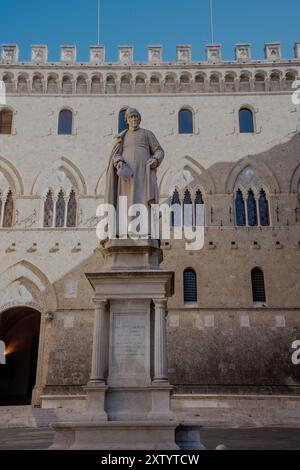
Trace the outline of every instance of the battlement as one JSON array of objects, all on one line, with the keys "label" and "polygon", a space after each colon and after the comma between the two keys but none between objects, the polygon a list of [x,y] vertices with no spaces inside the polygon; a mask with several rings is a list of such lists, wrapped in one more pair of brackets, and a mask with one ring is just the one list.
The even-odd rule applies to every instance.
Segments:
[{"label": "battlement", "polygon": [[[252,59],[251,48],[251,44],[243,43],[236,44],[234,50],[234,57],[233,61],[222,61],[222,46],[219,44],[211,44],[206,46],[205,51],[206,61],[192,60],[192,45],[176,45],[176,59],[175,64],[218,64],[235,62],[240,63],[274,63],[300,60],[300,41],[294,44],[294,59],[282,59],[281,48],[280,43],[266,43],[264,46],[264,61]],[[6,44],[1,46],[1,64],[19,64],[19,49],[17,45],[11,44]],[[113,65],[105,61],[105,46],[101,45],[89,46],[89,61],[83,63],[94,65]],[[28,63],[39,65],[48,64],[48,47],[45,45],[31,45],[31,61]],[[134,60],[134,47],[130,45],[123,45],[118,47],[118,61],[112,64],[128,65],[137,64]],[[60,64],[67,65],[77,64],[77,51],[75,45],[64,45],[60,47]],[[151,65],[157,65],[169,63],[163,61],[163,47],[160,45],[148,45],[147,63]],[[51,62],[51,64],[58,64],[58,62]],[[25,65],[25,62],[20,63]]]}]

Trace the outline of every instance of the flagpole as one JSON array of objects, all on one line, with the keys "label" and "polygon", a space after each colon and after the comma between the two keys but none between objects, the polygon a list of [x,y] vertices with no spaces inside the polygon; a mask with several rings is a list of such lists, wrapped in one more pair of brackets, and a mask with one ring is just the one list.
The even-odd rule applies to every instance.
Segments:
[{"label": "flagpole", "polygon": [[214,36],[213,19],[213,0],[209,0],[210,19],[210,30],[211,40],[211,44],[214,44]]},{"label": "flagpole", "polygon": [[97,0],[97,45],[101,44],[100,43],[100,0]]}]

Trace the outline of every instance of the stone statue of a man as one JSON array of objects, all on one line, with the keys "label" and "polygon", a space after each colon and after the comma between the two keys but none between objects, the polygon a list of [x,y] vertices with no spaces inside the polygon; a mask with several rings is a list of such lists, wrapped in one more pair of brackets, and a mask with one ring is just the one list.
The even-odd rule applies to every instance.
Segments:
[{"label": "stone statue of a man", "polygon": [[106,176],[106,185],[104,202],[111,204],[118,210],[118,200],[119,196],[127,196],[127,202],[128,208],[133,204],[143,204],[148,208],[154,203],[158,203],[158,190],[156,170],[164,158],[164,152],[158,141],[152,132],[148,130],[140,128],[141,116],[137,109],[128,108],[125,114],[125,119],[129,128],[117,135],[115,144],[111,154]]}]

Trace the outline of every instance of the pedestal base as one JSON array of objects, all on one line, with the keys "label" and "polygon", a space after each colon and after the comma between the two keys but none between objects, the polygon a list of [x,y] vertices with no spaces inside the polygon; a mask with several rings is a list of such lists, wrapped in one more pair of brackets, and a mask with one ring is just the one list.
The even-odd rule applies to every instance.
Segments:
[{"label": "pedestal base", "polygon": [[175,430],[179,423],[173,422],[160,421],[152,422],[148,421],[108,422],[86,422],[77,423],[62,423],[54,425],[55,433],[55,441],[49,450],[178,450],[179,448],[175,442]]}]

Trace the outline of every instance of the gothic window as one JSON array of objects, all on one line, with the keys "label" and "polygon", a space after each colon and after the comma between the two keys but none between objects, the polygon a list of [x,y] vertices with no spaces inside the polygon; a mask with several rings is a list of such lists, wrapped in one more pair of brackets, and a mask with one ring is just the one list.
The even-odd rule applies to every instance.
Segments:
[{"label": "gothic window", "polygon": [[296,79],[296,73],[294,72],[287,72],[285,76],[285,90],[292,90],[292,86],[294,82]]},{"label": "gothic window", "polygon": [[196,191],[195,198],[195,226],[203,226],[204,224],[204,203],[201,191],[199,189]]},{"label": "gothic window", "polygon": [[73,116],[72,111],[66,109],[62,109],[59,114],[58,129],[58,134],[61,135],[71,135],[72,133]]},{"label": "gothic window", "polygon": [[239,121],[240,133],[254,133],[254,126],[253,113],[250,109],[246,108],[241,108],[239,111]]},{"label": "gothic window", "polygon": [[118,130],[119,133],[125,130],[126,129],[128,129],[128,125],[126,121],[125,122],[125,117],[126,109],[122,109],[119,113],[119,117]]},{"label": "gothic window", "polygon": [[249,226],[256,226],[257,224],[257,210],[255,197],[253,191],[250,189],[248,193],[247,203],[248,223]]},{"label": "gothic window", "polygon": [[72,190],[68,201],[67,214],[67,227],[74,227],[77,225],[76,224],[77,204],[75,191],[73,190]]},{"label": "gothic window", "polygon": [[239,188],[236,193],[235,204],[236,224],[238,226],[245,226],[246,224],[245,204],[242,192]]},{"label": "gothic window", "polygon": [[65,205],[64,194],[62,190],[61,190],[58,195],[57,201],[56,204],[56,209],[55,226],[58,227],[64,227],[65,221]]},{"label": "gothic window", "polygon": [[193,209],[191,196],[189,190],[186,190],[184,194],[183,205],[183,222],[184,226],[189,227],[193,226]]},{"label": "gothic window", "polygon": [[44,217],[43,226],[46,227],[52,227],[53,223],[53,216],[54,204],[52,194],[53,193],[49,190],[47,194],[46,199],[44,205]]},{"label": "gothic window", "polygon": [[184,271],[184,302],[197,302],[197,281],[196,274],[194,270],[189,268]]},{"label": "gothic window", "polygon": [[176,91],[176,86],[175,77],[172,75],[167,75],[165,78],[165,92],[168,93],[175,93]]},{"label": "gothic window", "polygon": [[4,206],[3,223],[3,227],[12,227],[13,221],[13,213],[14,207],[12,191],[10,189],[8,192]]},{"label": "gothic window", "polygon": [[171,202],[171,212],[170,210],[171,218],[170,223],[171,227],[174,227],[181,226],[181,210],[180,199],[179,194],[177,190],[175,190],[172,197]]},{"label": "gothic window", "polygon": [[256,267],[252,270],[251,274],[252,288],[253,302],[265,302],[266,300],[265,290],[264,275],[262,270],[261,269]]},{"label": "gothic window", "polygon": [[191,90],[191,86],[190,79],[189,75],[181,75],[179,83],[179,91],[181,92],[185,92],[189,93]]},{"label": "gothic window", "polygon": [[12,132],[12,126],[13,114],[12,110],[8,109],[9,108],[5,108],[1,110],[0,115],[0,134],[11,134]]},{"label": "gothic window", "polygon": [[270,225],[269,214],[269,208],[268,201],[266,197],[265,191],[262,189],[261,188],[259,199],[259,207],[260,221],[260,225],[263,226],[268,226]]},{"label": "gothic window", "polygon": [[193,134],[193,113],[188,109],[181,109],[179,112],[178,118],[179,122],[179,134]]}]

